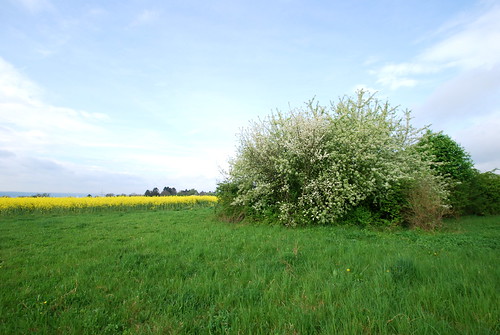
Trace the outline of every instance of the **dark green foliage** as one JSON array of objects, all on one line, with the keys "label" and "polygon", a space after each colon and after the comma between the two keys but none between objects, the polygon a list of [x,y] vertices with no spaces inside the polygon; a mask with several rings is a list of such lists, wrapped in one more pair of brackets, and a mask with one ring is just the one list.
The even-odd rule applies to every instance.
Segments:
[{"label": "dark green foliage", "polygon": [[35,198],[42,197],[50,197],[50,194],[48,193],[37,193],[37,194],[30,196],[33,197],[37,197]]},{"label": "dark green foliage", "polygon": [[179,196],[199,195],[197,194],[199,194],[197,190],[195,189],[187,189],[177,192],[178,197]]},{"label": "dark green foliage", "polygon": [[465,149],[447,135],[441,133],[435,133],[428,131],[418,144],[422,153],[430,156],[434,164],[432,168],[440,175],[448,179],[449,183],[448,188],[450,192],[449,199],[454,215],[463,215],[471,211],[466,209],[471,206],[469,206],[471,187],[475,187],[473,180],[476,175],[472,159]]},{"label": "dark green foliage", "polygon": [[177,191],[175,187],[164,187],[161,193],[159,194],[162,196],[166,196],[177,195]]},{"label": "dark green foliage", "polygon": [[364,206],[357,206],[352,210],[347,213],[340,221],[345,224],[356,225],[362,227],[366,227],[374,224],[376,220],[374,213],[368,208]]},{"label": "dark green foliage", "polygon": [[500,213],[500,177],[495,171],[481,173],[473,168],[473,163],[469,154],[457,143],[448,136],[441,133],[433,133],[429,131],[422,139],[419,144],[423,153],[432,155],[434,161],[436,163],[433,167],[437,173],[445,177],[449,178],[450,201],[455,215],[492,215]]},{"label": "dark green foliage", "polygon": [[218,199],[216,207],[216,212],[219,218],[225,221],[232,222],[241,222],[245,218],[247,210],[249,209],[244,206],[233,204],[233,202],[236,197],[238,190],[238,184],[227,181],[226,182],[222,182],[217,185],[216,195]]},{"label": "dark green foliage", "polygon": [[468,214],[483,215],[493,215],[500,214],[500,175],[496,174],[494,170],[489,172],[481,173],[477,172],[468,184],[465,185],[464,190],[466,193],[468,201],[466,205],[464,205],[465,209],[464,211]]},{"label": "dark green foliage", "polygon": [[211,191],[207,192],[203,191],[199,192],[195,189],[194,188],[177,191],[175,187],[164,187],[162,191],[160,192],[158,188],[155,187],[152,191],[147,189],[144,195],[147,196],[181,196],[202,195],[215,195],[215,192]]},{"label": "dark green foliage", "polygon": [[432,161],[436,163],[433,167],[439,175],[446,177],[458,182],[465,182],[471,179],[474,173],[473,166],[473,162],[470,156],[465,150],[465,149],[447,135],[440,132],[438,133],[434,133],[429,130],[422,138],[419,142],[419,146],[421,151],[432,156]]},{"label": "dark green foliage", "polygon": [[405,182],[400,182],[395,185],[392,189],[388,191],[385,197],[374,203],[374,209],[379,215],[381,220],[391,225],[400,225],[404,223],[404,219],[403,214],[405,208],[407,208],[407,198],[405,195]]},{"label": "dark green foliage", "polygon": [[405,214],[409,207],[408,198],[408,193],[411,188],[412,182],[401,180],[385,193],[384,196],[376,199],[368,198],[364,202],[347,213],[339,222],[364,227],[372,226],[385,227],[403,225],[407,226],[411,225],[405,220]]},{"label": "dark green foliage", "polygon": [[[479,188],[475,181],[476,177],[475,174],[470,180],[466,181],[456,184],[450,186],[450,193],[449,197],[452,208],[451,214],[455,216],[467,215],[474,214],[473,205],[471,202],[471,198],[473,190]],[[480,172],[475,172],[478,174]]]},{"label": "dark green foliage", "polygon": [[451,200],[454,206],[454,215],[493,215],[500,214],[500,175],[496,174],[496,170],[482,173],[474,169],[474,174],[470,180],[461,183],[454,186],[451,195]]},{"label": "dark green foliage", "polygon": [[398,183],[394,184],[392,188],[387,191],[384,196],[379,198],[376,200],[372,200],[371,205],[372,212],[377,214],[379,225],[401,225],[405,224],[405,219],[404,215],[405,211],[408,207],[408,191],[411,187],[412,182],[405,180],[400,180]]}]

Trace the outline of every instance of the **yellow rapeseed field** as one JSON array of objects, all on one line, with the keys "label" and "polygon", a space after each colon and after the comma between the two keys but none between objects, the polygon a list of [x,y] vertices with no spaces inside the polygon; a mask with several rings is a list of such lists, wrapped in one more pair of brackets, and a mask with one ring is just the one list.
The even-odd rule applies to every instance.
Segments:
[{"label": "yellow rapeseed field", "polygon": [[175,196],[157,197],[135,196],[121,196],[117,197],[87,197],[79,198],[69,197],[63,198],[41,197],[0,198],[0,214],[16,213],[37,212],[69,211],[69,212],[110,210],[143,209],[175,209],[188,208],[198,206],[209,206],[214,205],[217,201],[217,197],[213,196]]}]

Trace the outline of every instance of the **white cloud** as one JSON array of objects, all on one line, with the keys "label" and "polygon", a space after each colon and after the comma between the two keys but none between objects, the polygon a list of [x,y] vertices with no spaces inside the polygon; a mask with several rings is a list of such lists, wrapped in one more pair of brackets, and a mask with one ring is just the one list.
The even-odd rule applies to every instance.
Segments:
[{"label": "white cloud", "polygon": [[105,114],[93,113],[55,106],[44,102],[42,89],[18,71],[10,64],[0,57],[0,145],[3,149],[0,155],[1,165],[1,173],[4,177],[0,182],[0,189],[6,190],[33,191],[71,191],[71,187],[79,183],[81,187],[87,187],[91,184],[91,177],[100,179],[86,163],[73,163],[86,148],[95,145],[102,145],[103,140],[107,140],[107,133],[103,126],[109,119]]},{"label": "white cloud", "polygon": [[53,6],[49,0],[16,0],[14,1],[20,4],[26,9],[32,13],[36,13],[47,10],[52,10]]},{"label": "white cloud", "polygon": [[384,66],[381,69],[369,72],[378,76],[377,83],[390,88],[391,90],[395,90],[401,87],[413,87],[418,84],[418,80],[414,76],[430,74],[438,72],[440,68],[429,64],[423,64],[414,62],[416,63],[408,63],[392,64]]},{"label": "white cloud", "polygon": [[479,15],[470,14],[467,19],[463,17],[453,24],[445,24],[446,28],[439,29],[441,39],[415,56],[412,61],[386,65],[370,72],[378,77],[376,82],[393,90],[403,87],[414,87],[418,85],[423,77],[433,74],[445,72],[445,70],[466,71],[481,69],[489,70],[500,63],[500,16],[500,6],[497,5],[489,8]]},{"label": "white cloud", "polygon": [[39,192],[65,192],[69,191],[94,193],[99,191],[118,193],[142,192],[148,187],[172,186],[202,190],[213,190],[218,174],[218,164],[224,164],[228,151],[214,149],[208,141],[199,141],[203,134],[195,138],[186,138],[179,144],[174,144],[165,133],[152,129],[141,129],[134,125],[117,127],[108,115],[52,105],[46,102],[41,88],[0,57],[0,149],[0,174],[7,177],[0,180],[0,190]]},{"label": "white cloud", "polygon": [[420,125],[431,123],[431,128],[436,131],[444,131],[464,146],[465,150],[471,153],[477,168],[483,171],[500,167],[500,131],[500,109],[500,42],[500,5],[494,4],[479,14],[464,13],[459,18],[444,24],[433,37],[438,40],[407,62],[388,64],[370,73],[377,76],[376,82],[384,87],[394,90],[404,87],[410,87],[418,93],[417,89],[424,84],[433,90],[428,98],[413,108],[416,119]]},{"label": "white cloud", "polygon": [[0,154],[0,173],[4,178],[0,183],[0,187],[3,191],[38,192],[44,192],[48,193],[57,192],[80,193],[91,193],[95,194],[106,193],[129,193],[131,188],[141,190],[144,186],[145,182],[142,178],[122,172],[108,171],[99,167],[83,166],[48,158],[23,155],[17,155],[13,153],[5,155]]},{"label": "white cloud", "polygon": [[425,102],[414,110],[420,115],[433,123],[438,122],[442,125],[452,125],[459,126],[463,123],[469,122],[469,119],[491,113],[493,109],[500,105],[500,64],[491,70],[480,69],[467,71],[444,83],[435,89]]},{"label": "white cloud", "polygon": [[12,134],[9,143],[18,150],[30,150],[35,147],[40,148],[49,145],[55,146],[61,143],[72,144],[85,144],[84,140],[91,134],[96,134],[105,132],[99,122],[108,119],[106,115],[75,110],[68,108],[53,106],[43,101],[43,90],[16,70],[11,64],[0,58],[0,122],[8,132],[4,133],[4,142],[6,134]]},{"label": "white cloud", "polygon": [[419,61],[426,63],[457,67],[467,70],[471,69],[484,68],[488,69],[499,63],[500,59],[500,6],[495,6],[479,16],[471,18],[469,22],[464,22],[458,31],[425,51],[419,57]]},{"label": "white cloud", "polygon": [[478,169],[482,171],[490,171],[496,168],[500,168],[500,140],[500,108],[489,114],[474,119],[464,128],[456,132],[455,137],[461,144],[471,155]]},{"label": "white cloud", "polygon": [[146,9],[141,12],[136,16],[131,25],[133,26],[137,26],[149,24],[154,22],[160,17],[159,12],[152,10]]},{"label": "white cloud", "polygon": [[3,101],[34,101],[41,96],[41,91],[39,87],[19,73],[13,66],[0,57],[0,92],[2,95]]}]

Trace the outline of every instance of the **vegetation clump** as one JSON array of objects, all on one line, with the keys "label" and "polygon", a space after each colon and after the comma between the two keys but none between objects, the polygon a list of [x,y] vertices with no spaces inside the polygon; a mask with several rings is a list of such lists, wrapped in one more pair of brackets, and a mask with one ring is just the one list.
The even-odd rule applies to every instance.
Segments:
[{"label": "vegetation clump", "polygon": [[463,211],[462,213],[468,215],[478,215],[482,216],[487,215],[496,215],[500,214],[500,175],[496,173],[496,170],[481,173],[475,169],[474,174],[469,183],[464,185],[461,190],[466,193]]},{"label": "vegetation clump", "polygon": [[449,193],[449,203],[452,209],[448,213],[455,216],[470,215],[491,215],[500,214],[500,175],[496,173],[496,169],[492,171],[482,172],[482,173],[474,168],[474,164],[469,154],[456,142],[451,137],[440,132],[436,133],[428,130],[420,140],[417,147],[420,152],[430,158],[433,164],[431,166],[434,172],[446,180]]},{"label": "vegetation clump", "polygon": [[[229,217],[240,218],[246,216],[278,222],[285,225],[328,224],[338,223],[347,220],[367,222],[367,217],[372,222],[387,224],[400,224],[404,222],[429,228],[438,225],[446,207],[447,193],[445,178],[432,169],[432,155],[422,153],[417,144],[424,134],[425,129],[416,129],[410,123],[410,112],[381,101],[361,90],[353,97],[345,97],[325,108],[312,100],[304,108],[294,109],[287,113],[277,112],[264,119],[252,122],[240,135],[236,156],[231,162],[224,181],[219,184],[217,193],[222,214],[230,213]],[[435,216],[424,220],[418,220],[422,210]]]}]

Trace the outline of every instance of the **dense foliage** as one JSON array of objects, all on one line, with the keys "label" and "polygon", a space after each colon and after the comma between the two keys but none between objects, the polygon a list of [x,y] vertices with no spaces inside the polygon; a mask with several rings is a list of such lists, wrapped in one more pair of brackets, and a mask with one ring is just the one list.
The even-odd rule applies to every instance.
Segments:
[{"label": "dense foliage", "polygon": [[199,192],[195,189],[194,188],[177,191],[175,187],[164,187],[162,191],[160,193],[160,190],[156,187],[152,189],[154,190],[149,190],[149,189],[145,191],[144,196],[150,197],[161,196],[182,196],[203,195],[201,196],[208,195],[214,195],[214,192],[207,192],[203,191]]},{"label": "dense foliage", "polygon": [[[415,215],[415,211],[422,210],[418,205],[424,202],[428,205],[444,209],[443,200],[447,197],[441,178],[432,172],[426,155],[417,149],[416,144],[424,132],[411,126],[409,110],[401,111],[360,90],[355,97],[345,97],[327,107],[321,106],[313,101],[307,104],[305,108],[292,110],[287,113],[277,112],[267,118],[253,122],[240,134],[240,141],[236,156],[231,162],[225,180],[219,184],[218,191],[222,212],[229,212],[230,217],[240,218],[246,215],[279,221],[286,225],[309,224],[331,224],[350,217],[359,218],[359,214],[371,217],[374,212],[382,219],[397,221]],[[424,183],[432,190],[432,199],[418,199],[430,193],[417,192],[416,188]]]},{"label": "dense foliage", "polygon": [[500,214],[500,175],[496,174],[496,170],[482,173],[474,169],[474,165],[469,153],[449,136],[442,133],[435,133],[428,130],[418,143],[418,150],[429,156],[433,163],[432,167],[435,172],[447,180],[447,185],[449,192],[449,198],[452,211],[451,213],[456,216],[463,215],[489,215]]},{"label": "dense foliage", "polygon": [[467,182],[473,177],[474,171],[473,169],[474,165],[470,156],[463,147],[462,147],[450,137],[442,133],[435,133],[428,130],[418,143],[420,150],[433,156],[432,159],[435,163],[432,168],[436,170],[441,175],[459,182]]},{"label": "dense foliage", "polygon": [[454,215],[466,214],[466,208],[470,206],[470,189],[475,186],[472,182],[475,176],[474,164],[469,154],[456,142],[451,137],[440,132],[438,133],[427,131],[418,144],[418,149],[424,154],[428,155],[433,163],[432,167],[437,174],[447,179],[451,209]]}]

